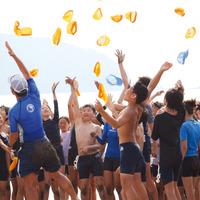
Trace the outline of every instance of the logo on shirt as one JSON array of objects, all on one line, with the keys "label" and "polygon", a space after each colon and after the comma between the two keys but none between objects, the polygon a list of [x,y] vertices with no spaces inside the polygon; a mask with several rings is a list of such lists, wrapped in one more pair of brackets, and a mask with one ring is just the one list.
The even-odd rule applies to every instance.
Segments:
[{"label": "logo on shirt", "polygon": [[32,113],[35,109],[34,105],[32,104],[28,104],[26,108],[29,113]]},{"label": "logo on shirt", "polygon": [[124,149],[121,145],[120,150],[121,151],[125,150]]}]

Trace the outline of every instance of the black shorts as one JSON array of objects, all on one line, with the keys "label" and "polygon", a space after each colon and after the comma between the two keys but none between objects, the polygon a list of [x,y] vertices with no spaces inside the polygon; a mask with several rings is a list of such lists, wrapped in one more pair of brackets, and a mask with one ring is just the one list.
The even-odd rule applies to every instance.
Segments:
[{"label": "black shorts", "polygon": [[60,145],[52,146],[54,147],[59,158],[61,163],[61,165],[65,165],[65,161],[63,149],[63,148],[61,144]]},{"label": "black shorts", "polygon": [[178,181],[181,169],[181,161],[180,163],[172,167],[162,166],[160,166],[161,180],[162,178],[163,185],[165,185],[171,182],[172,181]]},{"label": "black shorts", "polygon": [[145,159],[146,163],[150,163],[151,148],[151,144],[150,137],[149,135],[145,135],[145,140],[143,148],[143,155]]},{"label": "black shorts", "polygon": [[153,176],[153,177],[157,177],[158,173],[158,165],[156,165],[152,164],[151,167],[151,172]]},{"label": "black shorts", "polygon": [[74,159],[75,161],[77,154],[78,156],[78,150],[77,149],[72,147],[73,148],[69,149],[68,154],[68,165],[70,166],[74,166]]},{"label": "black shorts", "polygon": [[200,161],[198,156],[193,156],[189,157],[185,157],[182,164],[182,177],[197,177],[199,173]]},{"label": "black shorts", "polygon": [[89,174],[92,173],[94,177],[95,176],[103,176],[103,167],[100,153],[98,152],[96,153],[91,155],[79,156],[78,165],[79,179],[87,179],[89,178]]},{"label": "black shorts", "polygon": [[40,169],[39,171],[38,178],[38,182],[40,182],[44,181],[44,169]]},{"label": "black shorts", "polygon": [[0,181],[8,181],[8,176],[9,174],[6,162],[5,160],[5,163],[1,161],[0,166]]},{"label": "black shorts", "polygon": [[106,157],[104,161],[104,170],[106,170],[110,171],[115,172],[120,165],[120,158],[114,158]]},{"label": "black shorts", "polygon": [[146,182],[146,163],[144,157],[145,156],[142,156],[141,163],[141,178],[142,182]]},{"label": "black shorts", "polygon": [[139,146],[136,142],[126,142],[128,143],[123,143],[119,145],[120,147],[120,173],[129,174],[133,175],[136,172],[141,172],[141,164],[142,154],[141,150]]}]

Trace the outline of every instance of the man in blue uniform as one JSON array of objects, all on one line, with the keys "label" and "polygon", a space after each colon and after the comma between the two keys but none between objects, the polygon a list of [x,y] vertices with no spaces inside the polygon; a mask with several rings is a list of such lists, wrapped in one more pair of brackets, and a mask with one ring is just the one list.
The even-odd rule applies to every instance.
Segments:
[{"label": "man in blue uniform", "polygon": [[43,127],[41,109],[41,104],[39,91],[34,81],[28,71],[24,65],[13,52],[6,41],[6,46],[10,55],[14,59],[17,64],[19,69],[23,75],[23,78],[19,75],[10,76],[9,80],[11,91],[16,98],[18,102],[9,110],[10,132],[10,140],[8,145],[10,149],[16,141],[19,135],[18,132],[19,125],[22,129],[22,136],[23,142],[22,147],[19,153],[18,172],[20,177],[24,179],[25,183],[26,199],[34,199],[32,200],[38,199],[36,186],[37,184],[37,174],[42,166],[49,174],[52,178],[56,180],[61,187],[70,195],[72,199],[78,199],[70,181],[65,176],[58,172],[61,165],[56,153],[54,149],[46,137]]}]

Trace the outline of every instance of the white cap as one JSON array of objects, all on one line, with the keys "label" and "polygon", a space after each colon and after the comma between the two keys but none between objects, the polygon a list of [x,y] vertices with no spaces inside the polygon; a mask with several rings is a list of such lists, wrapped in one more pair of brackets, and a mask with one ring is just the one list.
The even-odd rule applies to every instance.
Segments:
[{"label": "white cap", "polygon": [[20,93],[24,90],[27,90],[28,88],[28,84],[25,78],[20,76],[21,75],[18,74],[14,75],[8,78],[8,82],[9,82],[11,87],[12,87],[15,92]]}]

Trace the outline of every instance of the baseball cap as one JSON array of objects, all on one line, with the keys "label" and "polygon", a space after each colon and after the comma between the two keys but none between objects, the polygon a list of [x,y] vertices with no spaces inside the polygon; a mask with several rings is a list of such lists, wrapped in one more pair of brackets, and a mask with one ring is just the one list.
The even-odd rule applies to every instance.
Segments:
[{"label": "baseball cap", "polygon": [[107,76],[106,79],[107,83],[111,85],[116,85],[121,86],[122,84],[122,79],[115,76],[116,75],[111,74]]},{"label": "baseball cap", "polygon": [[8,81],[10,85],[13,89],[15,92],[20,93],[23,91],[28,89],[28,84],[25,78],[20,76],[21,75],[18,74],[14,75],[8,78]]}]

